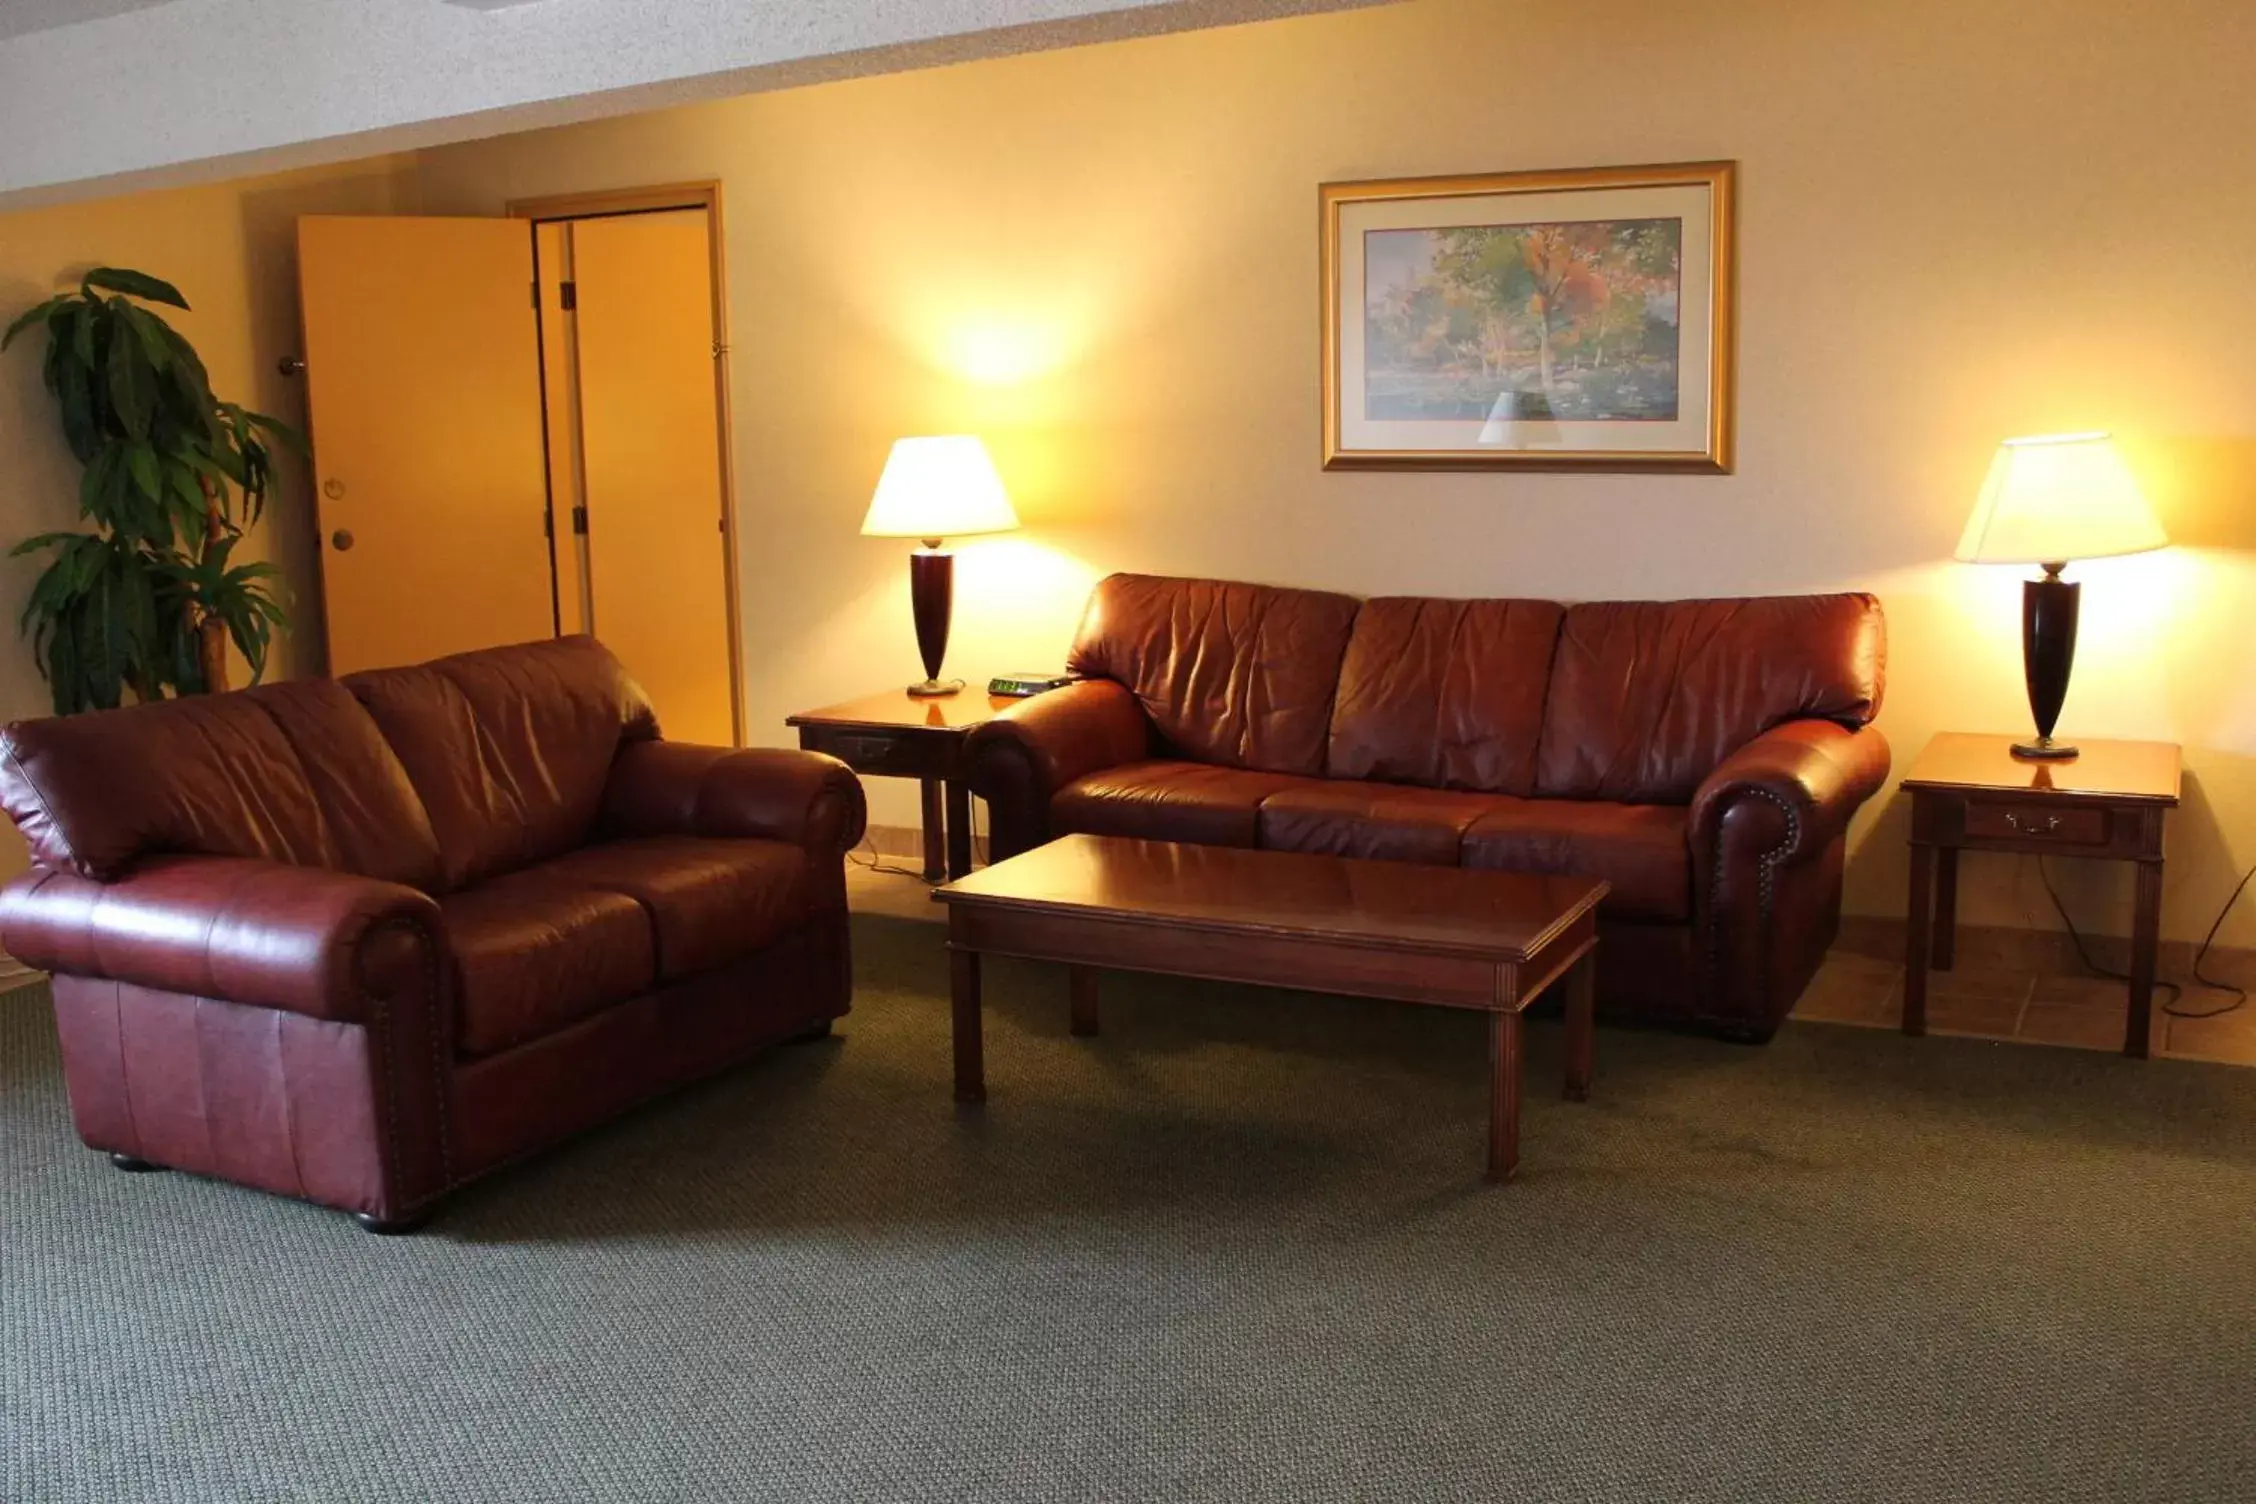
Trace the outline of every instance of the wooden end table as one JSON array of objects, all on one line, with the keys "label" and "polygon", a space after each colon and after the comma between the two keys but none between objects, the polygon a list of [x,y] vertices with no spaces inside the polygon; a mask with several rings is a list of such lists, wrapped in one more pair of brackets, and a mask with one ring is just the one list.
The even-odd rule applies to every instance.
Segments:
[{"label": "wooden end table", "polygon": [[1925,1033],[1928,967],[1948,971],[1954,963],[1958,856],[1962,849],[2109,859],[2136,863],[2137,877],[2124,1053],[2138,1058],[2149,1054],[2162,887],[2165,816],[2180,801],[2181,749],[2169,743],[2082,740],[2078,757],[2054,761],[2014,758],[2010,736],[1942,733],[1928,744],[1902,783],[1912,798],[1911,866],[1902,1029],[1908,1035]]},{"label": "wooden end table", "polygon": [[1523,1010],[1555,984],[1566,988],[1566,1097],[1586,1099],[1593,1067],[1596,910],[1609,885],[1598,880],[1070,834],[934,891],[948,907],[956,1098],[967,1103],[985,1099],[980,988],[981,956],[999,954],[1065,963],[1070,969],[1070,1030],[1088,1036],[1099,1030],[1096,967],[1141,971],[1479,1010],[1489,1015],[1490,1114],[1487,1177],[1505,1182],[1518,1168]]},{"label": "wooden end table", "polygon": [[835,756],[861,775],[916,778],[920,782],[924,878],[932,882],[965,876],[972,868],[972,828],[969,788],[963,780],[962,752],[968,734],[1017,700],[968,688],[950,696],[918,698],[899,689],[788,717],[785,724],[798,730],[801,748]]}]

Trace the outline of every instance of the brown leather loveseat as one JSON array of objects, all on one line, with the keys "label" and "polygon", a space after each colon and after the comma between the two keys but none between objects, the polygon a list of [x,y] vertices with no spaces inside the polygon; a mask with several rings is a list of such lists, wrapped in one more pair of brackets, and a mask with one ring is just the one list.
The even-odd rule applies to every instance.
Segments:
[{"label": "brown leather loveseat", "polygon": [[1536,600],[1372,599],[1234,583],[1117,574],[1098,584],[1068,662],[1086,680],[1013,706],[969,739],[971,786],[989,802],[995,859],[1076,832],[1604,877],[1613,889],[1600,913],[1599,1006],[1613,1013],[1700,1024],[1742,1039],[1767,1039],[1805,988],[1838,926],[1845,827],[1886,778],[1889,750],[1871,722],[1883,696],[1884,621],[1878,601],[1865,594],[1566,605]]},{"label": "brown leather loveseat", "polygon": [[0,944],[50,973],[71,1108],[82,1138],[129,1168],[156,1165],[193,1171],[352,1211],[376,1231],[410,1226],[450,1188],[782,1040],[825,1033],[852,993],[842,865],[866,818],[860,783],[836,760],[797,751],[703,748],[662,742],[644,696],[599,643],[572,637],[389,670],[13,725],[0,738],[0,800],[30,842],[36,866],[0,894]]}]

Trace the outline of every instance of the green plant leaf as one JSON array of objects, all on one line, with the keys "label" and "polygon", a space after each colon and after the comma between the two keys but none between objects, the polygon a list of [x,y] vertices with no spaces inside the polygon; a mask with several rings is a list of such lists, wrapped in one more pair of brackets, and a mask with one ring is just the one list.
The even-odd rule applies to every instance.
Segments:
[{"label": "green plant leaf", "polygon": [[80,364],[91,370],[96,365],[95,348],[96,324],[100,304],[91,299],[69,305],[70,345],[71,352]]},{"label": "green plant leaf", "polygon": [[92,390],[90,367],[73,359],[65,359],[60,365],[59,413],[67,444],[81,464],[89,463],[101,447],[100,434]]},{"label": "green plant leaf", "polygon": [[136,305],[117,298],[111,305],[121,320],[133,331],[148,359],[151,368],[158,373],[164,373],[173,363],[173,343],[166,338],[168,327],[161,318]]},{"label": "green plant leaf", "polygon": [[5,350],[20,334],[33,325],[43,321],[60,308],[77,300],[68,294],[53,297],[26,310],[7,326],[5,333],[0,333],[0,350]]},{"label": "green plant leaf", "polygon": [[170,305],[186,310],[190,307],[180,292],[171,284],[148,274],[123,268],[99,267],[87,273],[82,282],[82,289],[90,299],[91,290],[97,288]]}]

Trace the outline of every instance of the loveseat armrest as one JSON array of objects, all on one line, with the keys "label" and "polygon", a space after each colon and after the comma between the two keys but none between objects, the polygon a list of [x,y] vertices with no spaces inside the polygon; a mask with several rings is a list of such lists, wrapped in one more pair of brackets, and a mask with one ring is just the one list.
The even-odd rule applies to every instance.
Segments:
[{"label": "loveseat armrest", "polygon": [[178,856],[150,859],[109,883],[38,867],[0,890],[0,945],[22,962],[46,971],[116,980],[170,992],[260,1006],[331,1021],[365,1023],[372,1003],[430,983],[444,939],[438,907],[430,897],[409,887],[345,873],[248,858]]},{"label": "loveseat armrest", "polygon": [[1783,723],[1741,747],[1716,768],[1695,792],[1690,815],[1691,842],[1696,853],[1713,853],[1727,815],[1737,805],[1757,811],[1769,837],[1761,843],[1775,863],[1797,862],[1819,854],[1844,831],[1857,809],[1880,789],[1890,768],[1890,751],[1884,736],[1871,725],[1852,730],[1830,721],[1804,719]]},{"label": "loveseat armrest", "polygon": [[858,777],[841,761],[823,754],[782,748],[728,748],[646,740],[623,747],[612,766],[603,797],[601,824],[606,833],[620,837],[682,835],[716,838],[765,838],[843,854],[861,841],[866,823],[866,800]]},{"label": "loveseat armrest", "polygon": [[1005,709],[969,735],[964,752],[968,784],[990,805],[992,858],[999,860],[1049,840],[1048,806],[1051,796],[1064,785],[1096,771],[1149,757],[1153,727],[1135,696],[1126,687],[1109,679],[1082,680],[1029,698]]}]

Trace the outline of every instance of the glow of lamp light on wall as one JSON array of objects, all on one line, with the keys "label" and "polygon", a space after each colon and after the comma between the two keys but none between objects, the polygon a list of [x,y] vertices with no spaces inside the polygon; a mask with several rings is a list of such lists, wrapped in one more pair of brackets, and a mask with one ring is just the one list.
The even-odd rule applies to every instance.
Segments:
[{"label": "glow of lamp light on wall", "polygon": [[1020,386],[1059,369],[1067,359],[1069,345],[1060,329],[1035,323],[982,319],[957,325],[946,332],[941,341],[939,364],[952,374],[981,387]]}]

